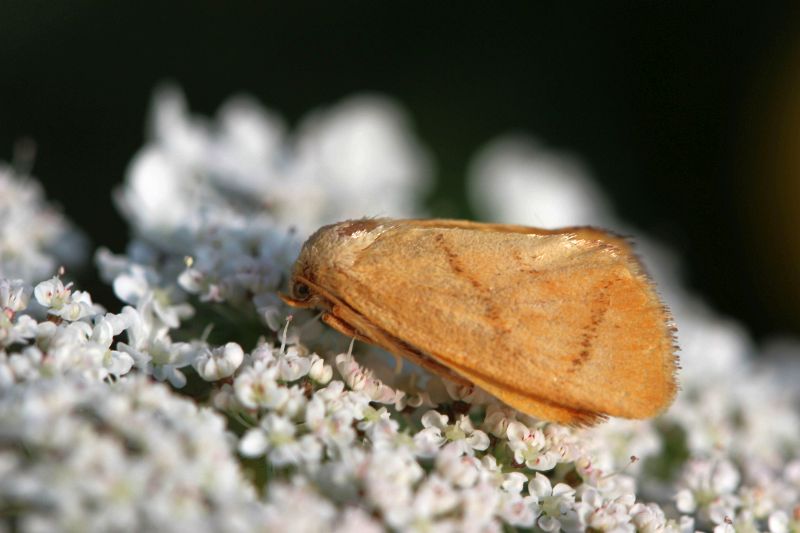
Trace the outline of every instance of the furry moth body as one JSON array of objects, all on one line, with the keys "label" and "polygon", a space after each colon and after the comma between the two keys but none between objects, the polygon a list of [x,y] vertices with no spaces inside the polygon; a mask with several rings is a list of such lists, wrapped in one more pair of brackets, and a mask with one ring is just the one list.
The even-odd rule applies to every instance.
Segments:
[{"label": "furry moth body", "polygon": [[664,410],[675,396],[676,350],[669,313],[659,299],[652,284],[625,240],[595,228],[581,227],[547,230],[529,227],[450,220],[363,219],[346,221],[320,228],[305,242],[292,272],[291,294],[282,297],[290,306],[321,308],[323,321],[344,334],[384,348],[458,382],[473,383],[518,410],[548,420],[577,425],[592,424],[605,417],[648,418]]}]

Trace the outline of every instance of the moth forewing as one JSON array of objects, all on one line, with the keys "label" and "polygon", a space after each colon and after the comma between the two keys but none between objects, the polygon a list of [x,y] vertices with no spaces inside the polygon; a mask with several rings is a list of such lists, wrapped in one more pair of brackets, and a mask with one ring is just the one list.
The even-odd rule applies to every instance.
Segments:
[{"label": "moth forewing", "polygon": [[564,232],[463,221],[368,219],[338,223],[319,230],[304,246],[294,270],[293,282],[307,284],[322,308],[336,318],[337,329],[358,332],[361,337],[399,355],[406,356],[443,375],[456,373],[524,412],[546,419],[570,423],[589,423],[606,415],[640,418],[655,415],[670,403],[675,391],[674,343],[667,312],[625,240],[593,228],[567,228]]}]

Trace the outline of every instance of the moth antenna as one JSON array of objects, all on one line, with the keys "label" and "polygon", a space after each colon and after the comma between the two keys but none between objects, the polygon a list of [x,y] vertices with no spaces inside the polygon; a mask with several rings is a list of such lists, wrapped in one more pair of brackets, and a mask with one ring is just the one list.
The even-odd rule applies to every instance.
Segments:
[{"label": "moth antenna", "polygon": [[282,342],[280,350],[281,352],[285,353],[285,350],[287,342],[287,337],[288,329],[289,325],[293,318],[293,315],[289,315],[286,317],[286,321],[282,336]]}]

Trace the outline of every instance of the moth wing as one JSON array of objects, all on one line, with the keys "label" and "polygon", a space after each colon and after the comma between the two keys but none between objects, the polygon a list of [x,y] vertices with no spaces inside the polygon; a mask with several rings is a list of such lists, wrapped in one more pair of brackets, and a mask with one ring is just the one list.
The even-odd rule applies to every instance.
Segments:
[{"label": "moth wing", "polygon": [[586,420],[605,415],[639,418],[652,416],[668,405],[675,393],[675,355],[668,313],[623,239],[592,228],[570,228],[563,232],[523,227],[450,221],[396,221],[394,226],[384,232],[340,273],[348,280],[346,290],[337,291],[349,307],[383,331],[422,352],[519,409],[551,419]]}]

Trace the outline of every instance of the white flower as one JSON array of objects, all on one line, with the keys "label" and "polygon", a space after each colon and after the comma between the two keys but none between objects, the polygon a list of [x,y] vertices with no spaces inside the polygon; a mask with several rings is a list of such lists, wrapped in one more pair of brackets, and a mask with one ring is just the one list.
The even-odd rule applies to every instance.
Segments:
[{"label": "white flower", "polygon": [[34,294],[39,304],[45,307],[59,309],[65,305],[69,301],[70,293],[70,287],[63,284],[59,277],[54,277],[46,281],[41,282],[35,287]]},{"label": "white flower", "polygon": [[3,278],[0,281],[0,310],[13,313],[25,310],[28,306],[29,299],[32,292],[32,288],[22,280],[18,279],[11,280]]},{"label": "white flower", "polygon": [[480,483],[473,488],[462,493],[463,503],[463,515],[459,523],[453,529],[457,531],[502,531],[500,521],[496,515],[501,504],[502,494],[497,491],[495,487],[487,483]]},{"label": "white flower", "polygon": [[416,519],[424,517],[429,519],[448,512],[452,510],[459,502],[458,494],[452,486],[445,480],[433,473],[425,478],[417,489],[412,506]]},{"label": "white flower", "polygon": [[58,380],[39,380],[12,389],[0,390],[0,423],[5,437],[19,445],[6,448],[0,456],[0,501],[13,502],[26,510],[19,517],[22,525],[42,527],[46,530],[75,529],[98,530],[185,530],[198,531],[229,530],[232,523],[239,523],[243,530],[256,530],[263,522],[260,505],[227,442],[224,420],[207,409],[198,409],[192,401],[174,395],[165,387],[140,376],[124,380],[111,386],[68,376]]},{"label": "white flower", "polygon": [[399,425],[397,421],[391,418],[391,414],[384,406],[377,410],[368,405],[364,410],[363,415],[363,419],[358,422],[356,426],[358,430],[363,431],[374,444],[380,441],[392,441],[396,435]]},{"label": "white flower", "polygon": [[280,356],[281,351],[277,349],[270,343],[260,342],[257,347],[253,350],[248,359],[251,366],[256,367],[262,366],[263,367],[269,367],[274,366],[277,362],[277,356]]},{"label": "white flower", "polygon": [[[191,344],[179,342],[175,343],[165,334],[157,338],[148,339],[143,343],[135,343],[131,345],[120,342],[118,346],[119,350],[131,356],[135,362],[136,366],[159,381],[169,381],[175,388],[182,388],[186,383],[186,376],[179,370],[191,364],[195,351]],[[140,325],[135,323],[134,327]]]},{"label": "white flower", "polygon": [[72,295],[71,301],[60,309],[51,309],[49,313],[69,321],[75,321],[94,316],[103,311],[102,308],[93,304],[88,293],[80,291],[75,291]]},{"label": "white flower", "polygon": [[190,365],[196,355],[196,349],[191,343],[179,342],[173,342],[168,333],[168,329],[158,317],[152,312],[152,308],[146,306],[142,309],[135,309],[129,306],[125,306],[121,314],[125,319],[127,324],[126,331],[128,343],[119,342],[116,346],[118,350],[127,354],[133,358],[136,367],[160,381],[168,380],[174,387],[181,388],[186,384],[186,377],[180,369]]},{"label": "white flower", "polygon": [[35,319],[27,315],[15,315],[10,311],[7,313],[0,310],[0,347],[9,346],[16,344],[24,344],[37,335],[38,325]]},{"label": "white flower", "polygon": [[686,513],[693,513],[698,506],[707,506],[717,501],[720,496],[727,496],[733,493],[739,483],[740,477],[738,471],[730,461],[724,460],[711,460],[695,459],[690,461],[685,465],[680,484],[681,488],[676,496],[676,505],[679,511]]},{"label": "white flower", "polygon": [[279,357],[278,367],[280,379],[288,382],[295,381],[307,375],[311,366],[311,359],[300,355],[295,348],[289,348],[286,353]]},{"label": "white flower", "polygon": [[566,484],[560,483],[553,487],[548,478],[537,472],[534,477],[529,483],[529,493],[537,502],[541,511],[541,515],[538,520],[538,526],[545,531],[557,531],[561,526],[561,521],[569,521],[574,522],[577,518],[577,514],[574,509],[575,497],[575,490]]},{"label": "white flower", "polygon": [[401,391],[397,391],[386,385],[380,380],[374,377],[373,372],[359,364],[353,357],[351,353],[342,353],[337,355],[335,359],[337,368],[348,387],[355,391],[362,392],[374,401],[387,404],[393,404],[399,401],[405,394]]},{"label": "white flower", "polygon": [[332,531],[334,533],[348,533],[352,532],[365,533],[381,533],[385,530],[375,519],[371,517],[363,510],[359,508],[348,507],[344,509],[336,526]]},{"label": "white flower", "polygon": [[357,392],[346,390],[344,382],[337,380],[333,380],[325,387],[316,391],[313,398],[319,398],[325,410],[332,413],[345,413],[352,419],[360,419],[364,418],[364,412],[369,406],[369,398],[364,395]]},{"label": "white flower", "polygon": [[528,482],[528,478],[523,474],[519,472],[510,472],[505,475],[501,486],[505,491],[514,494],[520,494],[523,489],[523,485]]},{"label": "white flower", "polygon": [[41,187],[36,178],[20,174],[7,164],[0,162],[0,278],[21,279],[29,283],[35,283],[52,274],[62,264],[78,266],[85,258],[86,250],[86,240],[59,211],[47,203]]},{"label": "white flower", "polygon": [[34,290],[34,294],[39,304],[48,308],[48,313],[69,321],[76,321],[102,313],[102,308],[92,303],[91,297],[87,292],[79,291],[72,291],[72,283],[65,286],[58,276],[37,284]]},{"label": "white flower", "polygon": [[326,388],[318,391],[306,405],[305,414],[305,423],[317,437],[329,447],[341,450],[347,449],[355,440],[356,436],[353,426],[354,421],[364,418],[364,414],[369,408],[368,399],[362,395],[342,390],[343,383],[339,381],[332,381]]},{"label": "white flower", "polygon": [[241,347],[236,343],[230,342],[222,346],[211,349],[206,346],[200,347],[199,354],[195,358],[192,364],[200,376],[207,381],[215,381],[229,377],[237,370],[244,360],[244,353]]},{"label": "white flower", "polygon": [[278,372],[277,367],[258,364],[252,367],[247,368],[234,379],[234,389],[236,397],[243,406],[252,409],[260,408],[277,409],[287,401],[289,396],[288,389],[277,383]]},{"label": "white flower", "polygon": [[497,438],[505,438],[509,423],[516,420],[516,411],[511,408],[501,404],[488,404],[485,418],[482,427]]},{"label": "white flower", "polygon": [[361,468],[356,471],[363,484],[366,498],[378,509],[383,513],[387,524],[391,527],[400,528],[411,522],[416,514],[412,505],[415,485],[424,478],[424,470],[408,451],[403,449],[379,449],[366,457]]},{"label": "white flower", "polygon": [[691,490],[687,489],[681,489],[676,494],[674,498],[678,510],[683,513],[693,513],[697,507],[697,503]]},{"label": "white flower", "polygon": [[592,487],[588,487],[581,493],[581,502],[576,505],[577,512],[587,527],[603,531],[626,530],[631,529],[630,524],[632,517],[629,511],[635,502],[635,496],[631,494],[623,494],[614,498],[605,498],[601,492]]},{"label": "white flower", "polygon": [[384,98],[363,96],[350,99],[330,110],[318,111],[312,114],[301,124],[297,144],[298,155],[294,177],[297,181],[297,188],[287,188],[287,194],[301,189],[308,194],[316,191],[320,198],[317,203],[305,201],[305,206],[296,199],[285,198],[287,208],[294,208],[294,219],[302,221],[303,228],[357,216],[382,214],[397,215],[414,213],[417,208],[417,199],[428,187],[429,162],[427,155],[410,133],[406,117],[396,104]]},{"label": "white flower", "polygon": [[248,457],[257,457],[266,453],[271,463],[277,466],[284,466],[303,462],[316,463],[321,456],[322,446],[312,435],[304,435],[298,439],[295,438],[296,428],[294,424],[286,418],[270,413],[262,419],[259,427],[248,430],[242,438],[239,445],[239,452]]},{"label": "white flower", "polygon": [[[770,533],[789,533],[790,521],[788,514],[783,511],[776,511],[771,513],[768,519],[768,525]],[[795,519],[792,525],[795,529],[800,525],[800,520]]]},{"label": "white flower", "polygon": [[482,431],[474,429],[469,418],[465,414],[459,417],[455,424],[447,425],[448,417],[436,411],[431,410],[424,414],[421,421],[424,429],[416,434],[414,438],[422,455],[434,455],[443,444],[449,441],[457,444],[463,454],[472,454],[476,450],[481,451],[487,449],[489,445],[489,437]]},{"label": "white flower", "polygon": [[251,457],[255,457],[263,454],[271,447],[279,447],[284,445],[294,443],[295,427],[293,423],[286,419],[274,414],[268,414],[262,421],[258,428],[250,429],[242,438],[240,442],[239,449],[242,454]]},{"label": "white flower", "polygon": [[509,525],[529,528],[533,526],[540,513],[538,503],[530,496],[524,497],[516,493],[504,494],[502,506],[498,513]]},{"label": "white flower", "polygon": [[476,405],[482,405],[488,403],[494,403],[497,401],[489,396],[486,392],[471,384],[463,384],[446,379],[441,381],[445,388],[448,394],[453,400],[462,401],[469,404]]},{"label": "white flower", "polygon": [[122,333],[130,324],[130,314],[117,314],[107,313],[106,315],[97,319],[93,328],[90,340],[99,349],[103,351],[103,365],[111,375],[120,376],[128,373],[135,363],[134,359],[126,352],[111,349],[114,338]]},{"label": "white flower", "polygon": [[187,319],[193,316],[194,310],[192,306],[181,301],[182,297],[175,288],[164,288],[160,286],[160,276],[151,269],[137,264],[131,264],[126,272],[121,273],[115,277],[113,284],[115,293],[120,300],[135,306],[141,310],[149,309],[169,328],[173,329],[179,327],[181,320]]},{"label": "white flower", "polygon": [[[297,474],[291,479],[291,483],[287,483],[277,480],[271,483],[267,494],[266,511],[264,517],[255,529],[257,531],[296,531],[306,533],[328,531],[333,530],[336,519],[336,509],[332,502],[322,496],[313,488],[308,480]],[[249,530],[244,528],[239,531],[245,532]],[[371,533],[369,529],[365,532]]]},{"label": "white flower", "polygon": [[[436,456],[436,470],[442,477],[457,487],[464,488],[475,485],[481,477],[483,473],[483,465],[476,457],[462,454],[462,447],[456,443],[449,443],[442,447],[440,451]],[[527,480],[522,475],[523,483]]]},{"label": "white flower", "polygon": [[325,361],[316,354],[312,354],[310,357],[311,364],[308,373],[309,377],[316,382],[322,385],[328,384],[332,378],[333,374],[333,370],[331,366],[325,363]]},{"label": "white flower", "polygon": [[555,451],[548,449],[544,433],[539,429],[532,430],[520,422],[513,421],[508,424],[507,430],[507,434],[509,446],[514,454],[514,458],[517,463],[526,465],[529,468],[536,470],[549,470],[553,468],[559,459],[559,455]]},{"label": "white flower", "polygon": [[548,228],[579,225],[616,226],[615,220],[607,200],[587,175],[587,171],[579,160],[570,154],[560,153],[545,149],[532,139],[521,137],[507,137],[494,141],[477,155],[470,171],[469,190],[473,205],[485,218],[500,222],[529,225]]}]

